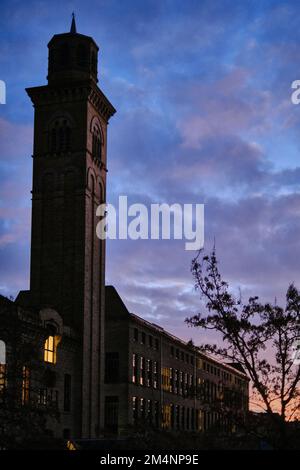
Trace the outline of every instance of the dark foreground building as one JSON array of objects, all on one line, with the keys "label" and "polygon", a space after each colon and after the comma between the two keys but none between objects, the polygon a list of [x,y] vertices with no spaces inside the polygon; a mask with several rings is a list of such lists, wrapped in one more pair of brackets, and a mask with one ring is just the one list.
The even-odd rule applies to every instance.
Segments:
[{"label": "dark foreground building", "polygon": [[[105,433],[126,433],[130,428],[148,424],[159,428],[185,430],[204,430],[216,424],[226,425],[226,419],[213,405],[216,401],[243,414],[248,409],[248,379],[241,371],[200,354],[195,347],[174,337],[161,328],[129,313],[114,288],[105,286],[105,243],[96,237],[96,208],[106,201],[107,145],[107,124],[115,110],[98,86],[98,47],[92,38],[77,33],[74,18],[70,32],[54,36],[49,43],[48,85],[26,89],[32,101],[35,113],[34,130],[30,290],[20,292],[15,302],[0,296],[0,409],[22,414],[38,412],[46,417],[48,430],[56,437],[80,437],[92,439],[100,437]],[[3,434],[7,431],[8,418],[1,423]]]},{"label": "dark foreground building", "polygon": [[114,287],[107,286],[106,293],[105,344],[106,357],[105,378],[105,430],[121,433],[131,427],[144,426],[182,431],[204,431],[214,426],[227,430],[231,429],[229,415],[235,413],[237,420],[242,420],[248,410],[248,391],[249,379],[237,365],[222,364],[211,357],[199,352],[192,343],[187,343],[172,335],[159,326],[144,320],[128,311]]}]

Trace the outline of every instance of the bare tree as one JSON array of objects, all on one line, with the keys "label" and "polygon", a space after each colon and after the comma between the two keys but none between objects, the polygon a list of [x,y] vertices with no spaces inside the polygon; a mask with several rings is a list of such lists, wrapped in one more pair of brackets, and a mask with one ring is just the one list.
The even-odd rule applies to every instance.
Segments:
[{"label": "bare tree", "polygon": [[266,303],[261,303],[258,297],[250,297],[247,302],[243,303],[241,296],[235,296],[229,288],[228,283],[223,280],[219,271],[215,249],[208,255],[204,255],[201,251],[192,262],[192,271],[195,281],[195,286],[204,301],[203,310],[190,318],[186,319],[187,323],[195,327],[216,331],[221,334],[223,341],[222,346],[215,344],[204,344],[199,346],[202,351],[208,352],[229,362],[240,363],[252,381],[252,391],[251,398],[252,404],[266,412],[275,429],[280,433],[280,446],[285,447],[287,436],[287,422],[295,418],[300,410],[300,395],[299,391],[300,367],[295,360],[295,346],[300,336],[300,293],[292,283],[288,288],[286,295],[286,307],[281,307],[276,304]]}]

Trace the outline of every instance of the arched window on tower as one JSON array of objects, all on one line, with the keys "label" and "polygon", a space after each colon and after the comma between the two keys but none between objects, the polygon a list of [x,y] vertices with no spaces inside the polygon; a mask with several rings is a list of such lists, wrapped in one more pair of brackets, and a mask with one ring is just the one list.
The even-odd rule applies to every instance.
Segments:
[{"label": "arched window on tower", "polygon": [[6,360],[6,345],[4,341],[0,339],[0,403],[2,403],[4,399],[4,397],[6,386],[7,381],[6,378],[6,367],[7,369]]},{"label": "arched window on tower", "polygon": [[55,121],[50,132],[50,149],[51,153],[55,153],[66,152],[70,151],[71,145],[71,128],[67,120],[63,119]]},{"label": "arched window on tower", "polygon": [[87,64],[87,51],[86,47],[82,44],[79,44],[77,48],[77,65],[82,68],[85,68]]},{"label": "arched window on tower", "polygon": [[65,66],[69,64],[70,56],[70,52],[68,44],[62,44],[59,49],[59,65],[61,66]]},{"label": "arched window on tower", "polygon": [[99,127],[95,125],[93,129],[92,151],[93,158],[94,158],[99,161],[101,161],[102,154],[102,150],[101,133]]}]

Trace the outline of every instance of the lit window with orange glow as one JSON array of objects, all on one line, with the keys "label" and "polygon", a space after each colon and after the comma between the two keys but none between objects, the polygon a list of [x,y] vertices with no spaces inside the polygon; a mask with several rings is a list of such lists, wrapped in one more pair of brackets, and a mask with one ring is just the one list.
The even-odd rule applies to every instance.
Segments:
[{"label": "lit window with orange glow", "polygon": [[44,361],[49,363],[56,364],[57,358],[57,347],[62,337],[58,336],[50,336],[46,339],[44,347]]},{"label": "lit window with orange glow", "polygon": [[23,370],[22,387],[22,404],[25,405],[29,403],[30,397],[30,371],[28,367],[27,366],[23,366]]}]

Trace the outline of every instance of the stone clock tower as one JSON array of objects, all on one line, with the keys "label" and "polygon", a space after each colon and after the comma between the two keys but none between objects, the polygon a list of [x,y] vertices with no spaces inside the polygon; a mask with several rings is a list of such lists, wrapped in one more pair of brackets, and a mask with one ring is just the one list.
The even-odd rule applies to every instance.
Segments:
[{"label": "stone clock tower", "polygon": [[63,320],[64,326],[75,332],[80,339],[80,383],[75,384],[81,389],[81,437],[94,437],[98,435],[103,414],[102,399],[104,340],[105,243],[96,237],[96,207],[106,201],[107,143],[107,124],[115,110],[98,86],[98,47],[93,38],[77,33],[74,17],[69,33],[54,35],[49,44],[48,85],[26,89],[35,108],[34,131],[32,209],[32,236],[31,253],[30,304],[40,309],[51,308],[57,311]]}]

